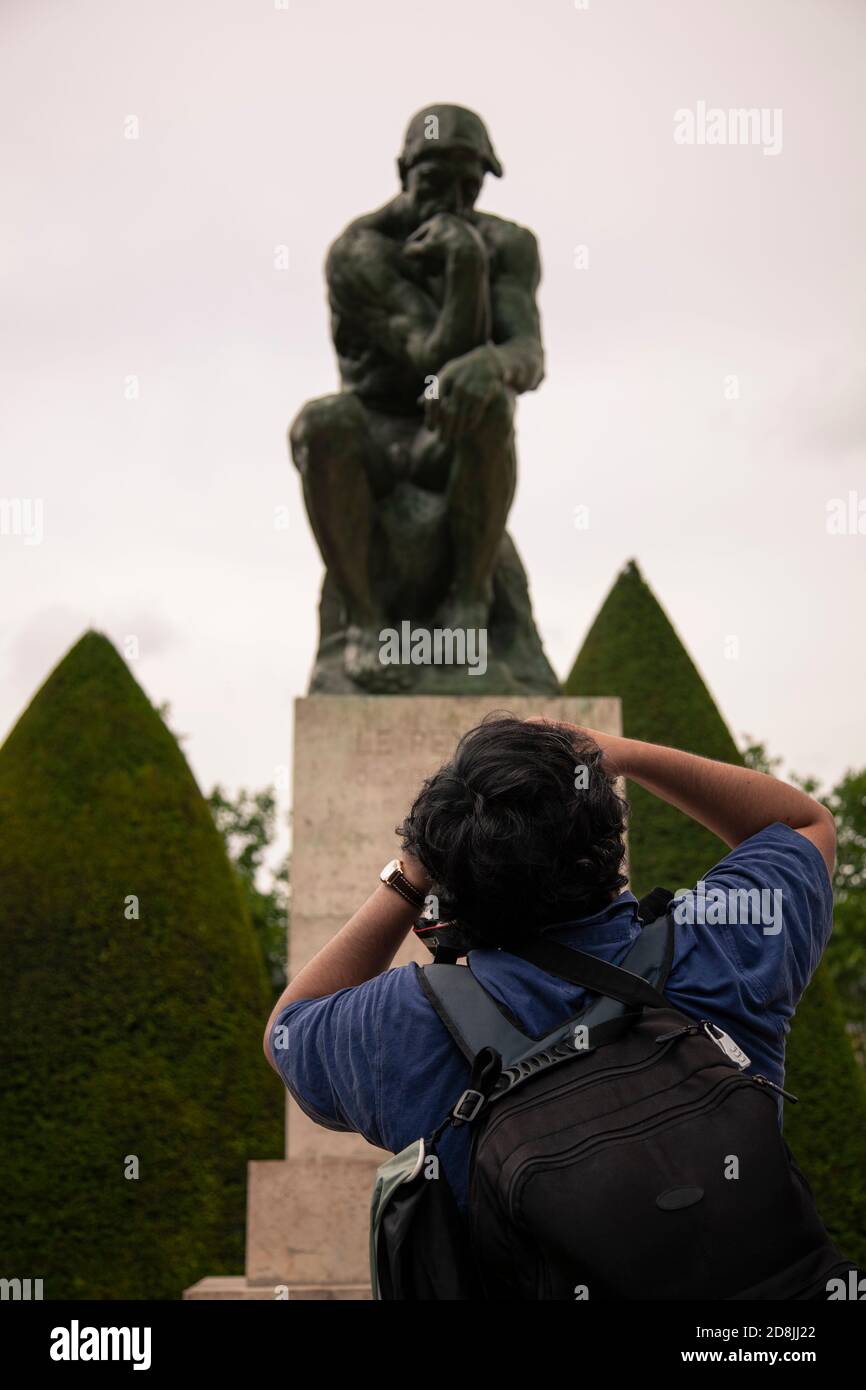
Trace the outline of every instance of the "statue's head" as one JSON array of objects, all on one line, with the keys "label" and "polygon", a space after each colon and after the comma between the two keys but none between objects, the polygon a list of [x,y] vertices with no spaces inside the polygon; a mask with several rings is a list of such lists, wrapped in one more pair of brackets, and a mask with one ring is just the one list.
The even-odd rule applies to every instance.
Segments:
[{"label": "statue's head", "polygon": [[425,220],[438,212],[452,212],[464,215],[471,211],[479,195],[485,173],[490,172],[501,178],[503,171],[483,122],[474,112],[460,106],[440,104],[424,108],[413,116],[407,128],[402,152],[397,161],[402,187],[415,205],[420,220]]}]

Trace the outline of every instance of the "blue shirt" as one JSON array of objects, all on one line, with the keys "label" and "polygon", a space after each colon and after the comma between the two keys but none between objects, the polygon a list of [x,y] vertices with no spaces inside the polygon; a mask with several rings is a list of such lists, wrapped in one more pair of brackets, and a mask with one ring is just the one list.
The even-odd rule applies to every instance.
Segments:
[{"label": "blue shirt", "polygon": [[[727,914],[728,924],[710,925],[715,915],[697,899],[678,908],[674,957],[665,992],[671,1004],[693,1018],[711,1020],[729,1033],[751,1059],[751,1070],[782,1086],[788,1026],[799,999],[818,964],[832,928],[832,889],[824,859],[810,840],[778,822],[739,845],[704,876],[706,900],[744,890],[763,892],[764,914],[742,910]],[[271,1052],[289,1091],[307,1116],[330,1129],[357,1131],[371,1143],[394,1153],[429,1133],[445,1118],[468,1082],[469,1067],[421,989],[416,964],[391,969],[365,983],[322,998],[292,1002],[276,1018],[273,1030],[286,1025],[278,1046],[271,1031]],[[537,1036],[576,1014],[587,1000],[587,992],[503,951],[485,948],[470,952],[468,966],[486,990],[514,1013],[528,1033]],[[619,964],[640,931],[635,896],[625,892],[595,915],[546,930],[551,938]],[[467,1205],[470,1127],[447,1127],[438,1146],[442,1167],[462,1210]]]}]

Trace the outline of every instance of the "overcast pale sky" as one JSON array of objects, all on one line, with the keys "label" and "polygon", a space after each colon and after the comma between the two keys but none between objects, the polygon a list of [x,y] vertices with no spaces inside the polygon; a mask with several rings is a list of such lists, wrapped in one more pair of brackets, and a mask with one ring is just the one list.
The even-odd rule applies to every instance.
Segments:
[{"label": "overcast pale sky", "polygon": [[[487,120],[506,178],[486,180],[479,206],[532,226],[540,240],[548,379],[518,407],[519,489],[510,524],[530,576],[537,621],[554,667],[564,676],[616,572],[633,555],[677,627],[735,733],[762,737],[795,768],[829,778],[865,761],[863,618],[866,535],[827,533],[828,502],[866,495],[864,75],[866,10],[857,0],[669,0],[663,5],[634,0],[365,0],[148,0],[5,0],[2,10],[3,391],[1,499],[42,499],[45,537],[34,546],[9,523],[0,537],[3,624],[0,651],[0,734],[10,727],[50,668],[87,626],[140,641],[134,672],[155,702],[167,701],[200,784],[266,785],[290,759],[291,699],[304,693],[315,646],[320,563],[285,446],[285,428],[304,400],[336,388],[321,269],[326,246],[348,221],[396,191],[394,162],[407,118],[423,104],[449,100],[474,107]],[[675,111],[707,107],[781,110],[782,149],[674,143]],[[274,267],[279,246],[288,247],[288,269]],[[288,528],[273,525],[279,507],[288,508]]]}]

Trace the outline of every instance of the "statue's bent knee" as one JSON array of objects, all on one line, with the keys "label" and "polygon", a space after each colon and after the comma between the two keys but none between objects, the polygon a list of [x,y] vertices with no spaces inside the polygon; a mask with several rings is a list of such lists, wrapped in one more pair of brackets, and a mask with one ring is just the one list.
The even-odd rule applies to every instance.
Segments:
[{"label": "statue's bent knee", "polygon": [[355,396],[348,391],[310,400],[302,408],[290,427],[289,438],[292,457],[302,474],[316,453],[326,448],[330,454],[350,448],[357,448],[365,427],[363,409]]}]

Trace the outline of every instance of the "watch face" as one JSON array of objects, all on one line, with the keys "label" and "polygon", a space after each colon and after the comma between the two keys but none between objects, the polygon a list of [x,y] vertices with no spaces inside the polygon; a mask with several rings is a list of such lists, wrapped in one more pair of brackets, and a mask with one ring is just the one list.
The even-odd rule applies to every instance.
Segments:
[{"label": "watch face", "polygon": [[400,871],[400,862],[396,857],[388,862],[381,872],[380,877],[383,881],[387,881],[394,873]]}]

